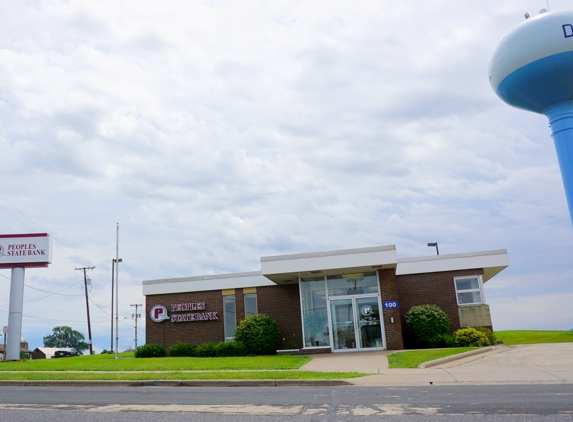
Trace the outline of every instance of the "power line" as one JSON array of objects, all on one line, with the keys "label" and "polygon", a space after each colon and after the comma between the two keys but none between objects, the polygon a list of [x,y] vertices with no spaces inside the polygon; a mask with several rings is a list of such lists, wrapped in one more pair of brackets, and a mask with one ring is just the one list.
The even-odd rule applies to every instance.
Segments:
[{"label": "power line", "polygon": [[[40,300],[54,295],[71,297],[82,296],[83,296],[83,294],[77,295],[69,295],[58,293],[80,283],[80,281],[77,282],[57,292],[51,292],[33,287],[25,284],[25,287],[44,292],[49,293],[48,295],[39,298],[33,299],[26,301],[24,301],[24,303],[28,303],[34,301]],[[10,304],[0,304],[0,306],[7,306]],[[7,279],[8,277],[3,276]]]},{"label": "power line", "polygon": [[[4,197],[0,196],[0,200],[1,199],[26,219],[41,230],[47,231],[17,208]],[[55,246],[67,255],[67,257],[61,257],[60,259],[67,261],[72,257],[72,252],[68,249],[57,239],[52,235],[51,238],[59,245]],[[31,230],[35,230],[35,229],[4,208],[5,207],[0,206],[0,209],[4,210],[8,214]],[[69,274],[73,274],[68,270],[64,269],[53,263],[52,262],[51,266],[59,269]],[[74,254],[80,258],[80,259],[85,260],[80,254],[76,253]],[[15,233],[17,231],[10,227]],[[10,278],[3,276],[8,279]]]},{"label": "power line", "polygon": [[[50,293],[50,296],[53,295],[66,296],[83,296],[83,294],[76,295],[66,294],[62,294],[58,292],[52,292],[40,289],[32,286],[26,285],[25,284],[26,287],[39,291],[47,293]],[[66,290],[68,288],[78,284],[80,282],[76,282],[76,283],[61,290],[60,291]],[[50,297],[49,296],[45,296],[42,298],[46,297]],[[35,299],[33,300],[37,300],[39,299]]]},{"label": "power line", "polygon": [[[27,318],[44,320],[62,322],[87,322],[84,320],[67,320],[48,318],[36,317],[22,314],[22,316]],[[5,313],[9,313],[9,312],[4,310],[0,310],[0,312]],[[100,321],[93,321],[96,322],[108,322],[107,321]]]},{"label": "power line", "polygon": [[[36,223],[30,218],[7,200],[4,197],[0,196],[0,198],[33,224],[39,228],[42,231],[46,232],[46,230]],[[59,244],[59,248],[66,253],[70,257],[72,256],[72,252],[67,249],[58,239],[51,235],[52,240]],[[6,210],[4,207],[0,206],[0,209],[4,210],[8,214],[24,225],[31,230],[35,231],[36,230],[28,225]],[[81,255],[77,254],[80,258],[86,261]],[[11,229],[16,233],[16,229],[15,231],[12,227]]]},{"label": "power line", "polygon": [[[0,209],[4,210],[5,212],[21,223],[27,227],[31,230],[35,231],[35,229],[34,229],[19,219],[4,208],[5,207],[0,206]],[[3,197],[2,199],[4,199]]]},{"label": "power line", "polygon": [[[94,301],[90,298],[89,300],[98,308],[104,313],[109,316],[111,315],[108,313],[102,308]],[[127,326],[132,327],[131,325],[126,323],[122,321],[119,321],[120,324]]]}]

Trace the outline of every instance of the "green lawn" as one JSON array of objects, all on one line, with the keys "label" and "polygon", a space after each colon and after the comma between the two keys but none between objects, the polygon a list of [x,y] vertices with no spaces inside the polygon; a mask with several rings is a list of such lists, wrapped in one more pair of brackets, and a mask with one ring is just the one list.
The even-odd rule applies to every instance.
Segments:
[{"label": "green lawn", "polygon": [[85,372],[81,373],[59,372],[54,373],[36,372],[32,372],[0,373],[0,380],[26,380],[30,381],[35,380],[218,380],[281,379],[337,379],[354,378],[364,376],[369,374],[353,372],[323,372],[301,371],[255,371],[251,372],[173,372],[151,373],[142,372],[124,373],[101,373]]},{"label": "green lawn", "polygon": [[433,360],[465,352],[476,349],[475,347],[467,347],[463,348],[433,349],[418,350],[399,352],[388,356],[389,368],[417,368],[422,363]]},{"label": "green lawn", "polygon": [[505,345],[527,344],[550,343],[573,342],[573,331],[544,331],[522,330],[513,330],[509,331],[496,331],[495,334],[498,340],[503,341]]},{"label": "green lawn", "polygon": [[115,355],[102,355],[82,356],[66,358],[36,360],[0,363],[0,371],[24,371],[28,372],[37,371],[170,371],[213,370],[217,371],[232,370],[293,370],[299,368],[312,359],[305,356],[290,356],[286,355],[276,356],[235,357],[219,358],[147,358],[135,359],[132,353],[121,353],[119,359],[115,360]]}]

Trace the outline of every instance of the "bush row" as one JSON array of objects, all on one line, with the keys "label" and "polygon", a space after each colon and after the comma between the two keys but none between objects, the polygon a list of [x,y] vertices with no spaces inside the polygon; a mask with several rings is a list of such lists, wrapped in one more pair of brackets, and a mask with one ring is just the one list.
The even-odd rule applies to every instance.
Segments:
[{"label": "bush row", "polygon": [[418,347],[482,347],[492,345],[496,343],[496,338],[494,333],[486,327],[473,327],[463,328],[458,330],[452,334],[449,333],[450,320],[445,312],[435,305],[419,305],[411,308],[406,315],[406,322],[414,337],[414,341]]},{"label": "bush row", "polygon": [[[192,357],[222,357],[237,356],[274,354],[280,335],[279,325],[270,316],[263,314],[257,314],[248,317],[241,321],[235,332],[235,341],[231,342],[221,342],[217,343],[211,342],[202,344],[198,346],[193,344],[177,343],[169,348],[169,355],[173,357],[179,357],[183,356]],[[134,356],[139,358],[148,357],[162,357],[166,356],[166,351],[162,346],[154,344],[147,344],[137,348]]]},{"label": "bush row", "polygon": [[[241,342],[220,342],[218,343],[210,342],[198,345],[183,343],[177,343],[169,348],[168,353],[170,357],[221,357],[244,356],[248,354],[247,349]],[[167,355],[167,351],[161,345],[153,344],[147,344],[138,347],[135,353],[135,358],[164,357]]]}]

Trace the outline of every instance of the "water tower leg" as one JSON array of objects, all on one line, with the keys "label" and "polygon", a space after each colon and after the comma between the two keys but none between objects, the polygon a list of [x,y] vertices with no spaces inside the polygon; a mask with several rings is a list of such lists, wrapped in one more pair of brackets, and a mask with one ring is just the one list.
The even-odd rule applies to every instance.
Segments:
[{"label": "water tower leg", "polygon": [[567,101],[567,104],[552,108],[547,114],[549,118],[561,172],[563,181],[572,223],[573,223],[573,108]]},{"label": "water tower leg", "polygon": [[7,339],[6,354],[6,360],[9,361],[20,360],[20,348],[22,321],[23,300],[24,290],[25,268],[18,267],[16,268],[12,268],[11,275],[11,282]]}]

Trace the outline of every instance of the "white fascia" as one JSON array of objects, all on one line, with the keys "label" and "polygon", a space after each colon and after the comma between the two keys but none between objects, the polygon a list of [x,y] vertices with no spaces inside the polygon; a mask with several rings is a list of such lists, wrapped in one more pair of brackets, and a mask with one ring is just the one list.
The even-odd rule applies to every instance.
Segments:
[{"label": "white fascia", "polygon": [[165,279],[147,280],[143,280],[143,294],[146,296],[150,295],[191,292],[218,290],[254,287],[272,286],[277,284],[260,274],[262,272],[246,272],[220,275],[211,275]]},{"label": "white fascia", "polygon": [[483,282],[487,281],[509,265],[508,255],[506,249],[483,251],[465,253],[398,259],[396,275],[419,274],[426,273],[473,269],[484,269]]},{"label": "white fascia", "polygon": [[361,271],[372,271],[378,268],[396,267],[397,261],[395,245],[382,246],[309,253],[261,257],[262,274],[276,282],[280,283],[295,277],[312,275],[314,273],[335,273],[342,274],[346,271],[354,272]]}]

